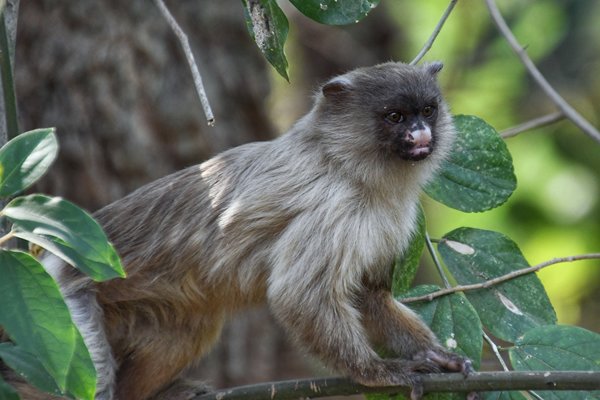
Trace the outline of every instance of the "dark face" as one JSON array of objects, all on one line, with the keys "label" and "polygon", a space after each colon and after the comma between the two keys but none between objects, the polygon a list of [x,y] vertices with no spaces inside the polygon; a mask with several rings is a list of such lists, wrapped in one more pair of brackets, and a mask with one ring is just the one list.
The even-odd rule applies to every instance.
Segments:
[{"label": "dark face", "polygon": [[436,127],[438,120],[445,112],[443,100],[435,77],[442,67],[439,62],[420,67],[416,67],[398,63],[387,63],[372,67],[361,69],[334,79],[326,84],[322,88],[328,113],[338,116],[334,121],[349,121],[353,128],[361,125],[364,120],[372,121],[369,128],[364,128],[371,136],[373,128],[377,145],[386,155],[410,161],[421,161],[433,153],[436,143]]},{"label": "dark face", "polygon": [[438,104],[437,99],[433,98],[428,101],[413,99],[413,101],[402,99],[394,105],[384,106],[382,111],[377,113],[380,127],[378,138],[387,149],[401,158],[410,161],[417,161],[425,159],[432,153],[435,143],[435,128],[438,112]]}]

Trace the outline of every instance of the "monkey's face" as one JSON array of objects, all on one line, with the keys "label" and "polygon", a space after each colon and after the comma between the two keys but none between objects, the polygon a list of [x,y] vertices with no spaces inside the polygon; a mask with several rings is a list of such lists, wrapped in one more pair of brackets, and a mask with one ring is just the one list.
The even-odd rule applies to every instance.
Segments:
[{"label": "monkey's face", "polygon": [[411,66],[399,63],[387,63],[372,67],[362,68],[332,79],[322,87],[324,98],[321,104],[324,119],[336,128],[335,134],[323,140],[331,140],[338,152],[346,151],[356,157],[375,157],[380,160],[382,155],[387,159],[414,162],[423,160],[434,154],[436,162],[447,153],[453,132],[451,119],[439,88],[436,77],[442,67],[441,63],[433,63],[422,66]]},{"label": "monkey's face", "polygon": [[416,161],[422,160],[429,156],[433,151],[435,143],[435,137],[433,133],[437,116],[437,101],[433,100],[419,104],[409,104],[399,107],[395,107],[388,111],[387,109],[380,115],[381,121],[381,125],[378,138],[387,149],[405,160]]}]

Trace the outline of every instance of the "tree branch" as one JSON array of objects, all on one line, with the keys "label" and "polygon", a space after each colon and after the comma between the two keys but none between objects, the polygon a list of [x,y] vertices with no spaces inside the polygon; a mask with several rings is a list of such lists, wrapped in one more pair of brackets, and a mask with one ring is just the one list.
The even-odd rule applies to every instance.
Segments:
[{"label": "tree branch", "polygon": [[600,259],[600,253],[590,253],[588,254],[556,258],[543,262],[534,266],[513,271],[507,274],[476,284],[460,285],[450,288],[446,288],[426,295],[411,297],[400,299],[401,303],[408,303],[420,301],[429,301],[441,296],[453,293],[486,288],[520,276],[535,272],[545,267],[559,263],[591,259]]},{"label": "tree branch", "polygon": [[202,79],[197,66],[187,36],[180,27],[162,0],[154,0],[169,25],[176,35],[183,49],[192,74],[197,93],[200,99],[207,121],[209,126],[213,126],[215,122],[214,116],[207,97],[202,80]]},{"label": "tree branch", "polygon": [[[456,392],[526,390],[600,390],[600,372],[594,371],[535,371],[519,372],[511,371],[509,372],[488,372],[474,373],[465,378],[462,374],[457,373],[441,374],[424,374],[422,379],[425,392]],[[312,398],[370,393],[409,394],[409,388],[404,386],[382,387],[367,387],[356,383],[347,378],[320,378],[274,382],[244,386],[216,391],[194,397],[193,400],[288,400],[302,398]]]},{"label": "tree branch", "polygon": [[487,6],[491,17],[502,35],[519,58],[528,72],[540,87],[552,101],[565,115],[569,119],[585,133],[600,144],[600,132],[584,118],[561,97],[540,72],[527,54],[523,47],[519,44],[517,40],[503,18],[494,0],[484,0]]},{"label": "tree branch", "polygon": [[431,35],[423,47],[414,59],[410,63],[410,65],[414,65],[418,63],[431,48],[442,28],[452,11],[458,0],[451,0]]},{"label": "tree branch", "polygon": [[552,113],[536,118],[500,132],[500,136],[504,139],[515,136],[523,132],[541,127],[546,126],[561,120],[565,118],[565,114],[561,111]]}]

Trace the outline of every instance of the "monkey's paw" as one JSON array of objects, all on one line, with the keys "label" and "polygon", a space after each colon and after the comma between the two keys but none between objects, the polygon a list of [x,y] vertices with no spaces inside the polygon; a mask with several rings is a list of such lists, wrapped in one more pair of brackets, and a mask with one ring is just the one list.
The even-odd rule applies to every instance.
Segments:
[{"label": "monkey's paw", "polygon": [[[451,352],[441,347],[422,351],[416,354],[410,362],[410,365],[414,373],[428,373],[451,372],[460,372],[466,377],[473,372],[472,362],[467,358]],[[420,400],[423,395],[423,387],[421,379],[414,379],[415,384],[412,386],[411,395],[411,400]],[[480,397],[474,392],[468,395],[468,400],[476,400]]]},{"label": "monkey's paw", "polygon": [[461,372],[465,377],[474,372],[471,361],[467,358],[451,352],[441,347],[436,347],[436,348],[425,350],[418,353],[413,357],[415,372]]}]

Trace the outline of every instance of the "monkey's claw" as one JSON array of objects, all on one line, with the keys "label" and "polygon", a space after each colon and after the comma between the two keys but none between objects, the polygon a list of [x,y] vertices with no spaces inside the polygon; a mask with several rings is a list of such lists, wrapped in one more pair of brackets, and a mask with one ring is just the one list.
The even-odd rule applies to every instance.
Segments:
[{"label": "monkey's claw", "polygon": [[473,372],[472,362],[467,358],[440,348],[441,349],[429,350],[418,354],[413,358],[430,361],[438,365],[441,370],[449,372],[461,372],[465,377]]}]

